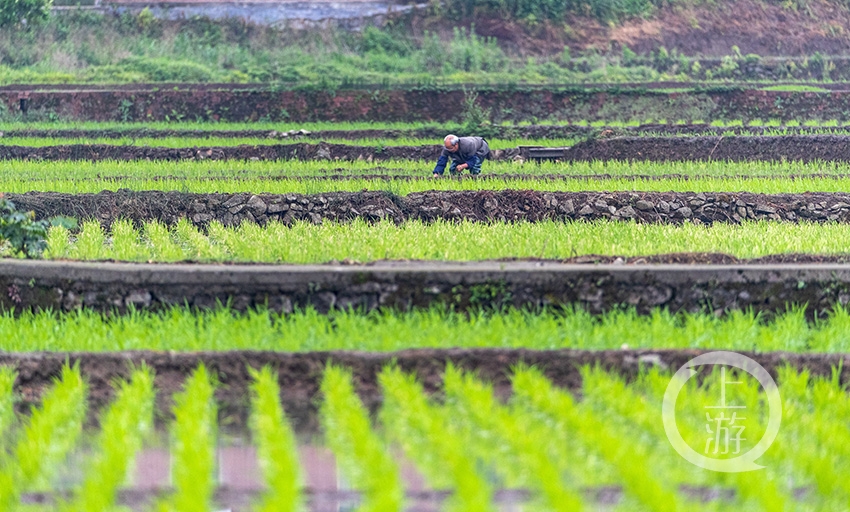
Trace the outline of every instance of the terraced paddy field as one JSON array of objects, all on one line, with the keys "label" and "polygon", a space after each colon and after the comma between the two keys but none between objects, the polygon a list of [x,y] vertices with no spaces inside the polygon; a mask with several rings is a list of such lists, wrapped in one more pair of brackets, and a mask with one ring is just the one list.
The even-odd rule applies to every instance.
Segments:
[{"label": "terraced paddy field", "polygon": [[[0,236],[5,237],[0,264],[0,510],[271,510],[837,510],[847,501],[847,356],[850,291],[850,207],[848,127],[838,123],[736,124],[492,126],[492,156],[480,177],[430,177],[446,127],[421,125],[8,125],[0,139]],[[664,421],[673,411],[676,431],[692,449],[723,461],[752,450],[774,428],[776,403],[749,366],[729,371],[704,364],[668,409],[667,389],[690,359],[722,351],[746,355],[779,384],[781,429],[757,462],[764,470],[723,473],[692,464],[677,452]],[[713,404],[721,396],[748,411],[732,417],[739,435],[719,451]]]}]

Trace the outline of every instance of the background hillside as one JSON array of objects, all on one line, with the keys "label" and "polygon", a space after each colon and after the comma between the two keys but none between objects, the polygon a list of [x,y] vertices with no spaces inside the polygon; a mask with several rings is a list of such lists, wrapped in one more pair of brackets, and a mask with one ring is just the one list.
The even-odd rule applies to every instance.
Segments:
[{"label": "background hillside", "polygon": [[431,4],[399,13],[384,14],[357,22],[326,20],[316,23],[251,24],[237,18],[217,20],[197,16],[176,20],[162,19],[148,9],[67,10],[25,20],[9,17],[0,32],[0,83],[253,82],[327,87],[363,84],[395,84],[637,82],[667,80],[843,80],[850,46],[850,11],[844,2],[825,0],[771,2],[755,0],[723,1],[608,0],[511,2],[506,0],[465,0]]}]

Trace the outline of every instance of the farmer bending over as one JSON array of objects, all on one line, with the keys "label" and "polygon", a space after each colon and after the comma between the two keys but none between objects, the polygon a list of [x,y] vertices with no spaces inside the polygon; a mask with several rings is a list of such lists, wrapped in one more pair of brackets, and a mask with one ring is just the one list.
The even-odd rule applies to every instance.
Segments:
[{"label": "farmer bending over", "polygon": [[490,155],[488,143],[481,137],[459,137],[449,134],[444,139],[444,146],[433,173],[434,178],[442,176],[449,158],[452,160],[449,170],[451,175],[459,175],[464,169],[468,169],[472,175],[478,175],[481,171],[482,162]]}]

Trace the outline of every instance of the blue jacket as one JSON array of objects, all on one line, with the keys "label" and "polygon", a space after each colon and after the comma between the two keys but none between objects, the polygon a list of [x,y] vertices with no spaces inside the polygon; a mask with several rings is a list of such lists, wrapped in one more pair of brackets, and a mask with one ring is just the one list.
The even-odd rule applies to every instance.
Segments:
[{"label": "blue jacket", "polygon": [[442,175],[450,157],[456,164],[466,163],[472,168],[489,156],[490,151],[487,141],[481,137],[458,137],[458,149],[454,154],[444,147],[433,172]]}]

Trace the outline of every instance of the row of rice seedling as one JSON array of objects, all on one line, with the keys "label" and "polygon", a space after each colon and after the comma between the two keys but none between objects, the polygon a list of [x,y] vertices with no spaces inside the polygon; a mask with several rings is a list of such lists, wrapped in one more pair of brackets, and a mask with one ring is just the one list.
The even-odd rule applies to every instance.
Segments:
[{"label": "row of rice seedling", "polygon": [[[77,367],[65,366],[58,382],[43,397],[41,407],[34,410],[23,425],[8,424],[0,434],[10,451],[0,454],[0,510],[13,510],[18,504],[22,492],[27,489],[43,489],[48,487],[50,479],[62,461],[75,446],[82,432],[86,406],[87,387]],[[4,368],[2,380],[5,384],[14,379],[14,373]],[[8,396],[12,389],[7,387],[1,391]]]},{"label": "row of rice seedling", "polygon": [[326,222],[320,225],[298,222],[289,227],[275,221],[263,226],[245,222],[236,227],[226,227],[216,222],[209,223],[206,234],[187,221],[183,220],[169,228],[156,221],[148,221],[138,230],[128,221],[116,221],[107,234],[97,221],[86,221],[76,234],[61,226],[52,227],[48,233],[46,257],[55,259],[177,262],[175,261],[295,263],[322,263],[341,260],[363,262],[390,259],[415,259],[461,261],[507,258],[537,258],[562,259],[583,255],[643,256],[679,252],[720,252],[743,258],[789,253],[842,254],[849,252],[850,224],[785,223],[756,221],[733,224],[698,225],[689,223],[678,225],[610,221],[576,222],[543,221],[539,222],[491,223],[437,221],[429,224],[418,220],[395,224],[389,220],[371,224],[361,220],[345,223]]},{"label": "row of rice seedling", "polygon": [[[740,510],[833,510],[850,496],[846,483],[848,440],[845,423],[849,400],[837,377],[822,378],[787,367],[778,372],[785,421],[774,443],[758,461],[766,468],[756,473],[715,473],[690,464],[673,451],[662,426],[661,405],[671,375],[656,368],[643,371],[632,383],[597,368],[584,368],[577,396],[556,387],[534,368],[515,368],[511,374],[513,395],[507,403],[497,400],[492,386],[453,366],[446,370],[440,399],[428,395],[415,376],[390,365],[377,376],[384,400],[373,422],[355,393],[349,371],[331,366],[326,368],[321,387],[321,415],[325,440],[361,497],[359,510],[402,510],[406,499],[399,472],[398,448],[416,465],[432,489],[449,491],[445,510],[496,510],[498,489],[525,489],[535,510],[579,510],[597,507],[592,490],[611,485],[622,492],[618,505],[633,510],[714,510],[731,505]],[[15,444],[12,450],[0,454],[4,511],[17,509],[22,494],[37,489],[50,490],[51,477],[80,439],[87,388],[77,368],[66,367],[39,407],[18,423],[10,412],[2,438]],[[120,386],[115,399],[103,415],[95,452],[83,467],[84,478],[66,501],[56,494],[58,510],[112,510],[131,462],[151,424],[153,396],[152,374],[142,367]],[[201,365],[188,377],[175,401],[171,435],[174,488],[153,505],[153,510],[214,511],[216,421],[215,378]],[[295,437],[280,405],[277,375],[268,368],[253,372],[251,427],[265,488],[255,503],[257,510],[298,510],[305,505],[305,490],[298,461]],[[694,449],[713,446],[705,428],[705,408],[720,397],[747,410],[737,419],[746,430],[744,453],[763,436],[769,411],[758,383],[744,374],[732,374],[738,387],[726,391],[725,373],[714,370],[689,381],[675,406],[677,429]],[[1,399],[10,401],[14,371],[0,370]],[[699,491],[712,491],[716,497],[705,502]],[[823,457],[837,464],[826,467]]]},{"label": "row of rice seedling", "polygon": [[[12,192],[29,183],[33,186],[39,183],[47,185],[55,180],[63,186],[79,181],[91,181],[102,184],[102,188],[111,188],[122,183],[151,182],[168,178],[184,184],[174,189],[179,190],[197,185],[199,181],[211,180],[256,181],[255,193],[267,191],[263,182],[286,178],[317,177],[332,175],[348,175],[430,176],[434,161],[390,160],[377,163],[365,161],[280,160],[276,161],[70,161],[65,160],[36,162],[22,160],[3,161],[3,191]],[[602,177],[666,176],[730,178],[742,177],[804,177],[811,175],[840,177],[850,175],[850,162],[740,162],[706,161],[671,162],[637,161],[578,162],[530,161],[522,163],[511,161],[486,161],[483,169],[484,175],[557,175],[577,177],[597,176]],[[31,190],[54,190],[50,188],[36,187]]]},{"label": "row of rice seedling", "polygon": [[100,431],[94,442],[95,452],[86,462],[87,470],[82,484],[78,487],[71,500],[60,508],[64,511],[108,511],[114,509],[118,490],[124,485],[128,471],[128,463],[142,447],[144,441],[153,427],[155,393],[153,383],[153,373],[143,366],[132,373],[129,381],[118,381],[116,396],[107,410],[100,415]]},{"label": "row of rice seedling", "polygon": [[297,441],[280,402],[280,391],[277,375],[267,366],[261,370],[252,372],[254,381],[251,387],[251,408],[250,425],[254,444],[257,448],[258,463],[266,490],[256,507],[259,512],[295,512],[302,509],[303,503],[302,491],[304,484],[297,454]]},{"label": "row of rice seedling", "polygon": [[[138,137],[113,138],[95,137],[89,138],[1,137],[0,145],[7,145],[35,147],[88,144],[100,144],[116,146],[183,148],[218,146],[233,146],[248,145],[252,146],[286,144],[303,141],[301,139],[287,140],[265,137]],[[344,138],[323,137],[321,141],[334,144],[371,147],[377,151],[386,146],[433,146],[438,149],[442,144],[442,139],[403,136],[390,138],[348,139]],[[544,139],[522,138],[494,138],[488,141],[491,149],[504,149],[515,148],[522,145],[558,146],[570,146],[579,141],[574,138],[552,138]],[[316,142],[304,139],[303,142]]]},{"label": "row of rice seedling", "polygon": [[582,497],[576,492],[576,488],[566,484],[561,475],[569,474],[571,479],[576,477],[574,469],[564,462],[580,456],[573,443],[554,445],[560,434],[549,426],[535,421],[532,415],[524,414],[516,408],[503,408],[494,395],[492,387],[451,366],[447,369],[444,379],[446,405],[470,442],[468,449],[487,464],[495,468],[498,474],[507,486],[532,489],[540,496],[543,509],[569,511],[581,509]]},{"label": "row of rice seedling", "polygon": [[385,441],[372,427],[369,414],[356,394],[348,371],[337,366],[328,366],[325,370],[321,387],[323,398],[321,414],[326,443],[333,451],[340,466],[354,489],[362,494],[358,512],[394,512],[403,510],[404,492],[398,464]]},{"label": "row of rice seedling", "polygon": [[388,437],[402,448],[406,456],[413,460],[433,488],[451,489],[452,494],[445,509],[449,511],[488,511],[493,509],[492,504],[493,486],[479,468],[477,461],[468,451],[467,437],[463,436],[448,411],[430,403],[422,388],[413,375],[406,374],[395,368],[388,368],[379,375],[379,380],[384,396],[384,401],[380,415],[382,425],[386,428]]},{"label": "row of rice seedling", "polygon": [[[264,130],[281,132],[304,129],[310,131],[342,130],[346,131],[363,130],[387,130],[400,131],[422,129],[444,129],[450,131],[460,130],[461,124],[452,122],[440,123],[429,121],[397,122],[363,121],[277,122],[176,121],[172,122],[157,121],[133,122],[107,121],[70,121],[26,122],[14,121],[3,124],[6,131],[35,130],[109,130],[120,131],[144,129],[165,131],[182,130],[212,131],[229,130]],[[642,121],[638,120],[624,121],[613,120],[583,121],[560,121],[542,120],[535,124],[550,126],[576,126],[602,128],[638,127],[643,124],[680,126],[689,125],[720,127],[742,127],[746,126],[782,128],[805,127],[850,128],[847,124],[835,119],[828,120],[816,119],[805,120],[753,119],[745,121],[741,119],[715,120],[708,122],[699,119],[688,121],[681,119],[648,119]],[[504,122],[497,126],[508,127],[515,126],[520,127],[532,125],[530,122]]]},{"label": "row of rice seedling", "polygon": [[172,475],[175,492],[158,505],[162,511],[189,512],[212,510],[213,496],[215,489],[214,473],[216,461],[217,429],[217,407],[214,397],[214,378],[202,364],[189,376],[184,384],[184,390],[175,397],[174,418],[172,429],[172,456],[174,460]]},{"label": "row of rice seedling", "polygon": [[106,315],[85,310],[63,314],[47,312],[0,315],[0,350],[12,352],[47,351],[109,352],[125,350],[190,351],[261,350],[291,352],[349,350],[385,352],[414,348],[526,348],[533,350],[573,349],[668,348],[726,349],[748,351],[841,352],[850,351],[850,316],[845,308],[837,307],[829,317],[808,323],[802,309],[794,309],[768,320],[750,312],[731,312],[723,318],[705,314],[672,314],[665,310],[657,310],[649,315],[639,315],[629,310],[593,315],[579,308],[555,309],[534,312],[511,309],[467,315],[436,309],[362,314],[355,311],[337,311],[325,316],[311,310],[282,314],[259,310],[239,314],[223,308],[199,313],[177,307],[160,313],[134,311],[126,315]]},{"label": "row of rice seedling", "polygon": [[98,131],[107,130],[122,131],[143,129],[164,131],[183,130],[211,131],[228,130],[248,130],[287,131],[304,129],[310,131],[343,130],[398,130],[430,128],[458,128],[460,124],[412,121],[414,122],[333,121],[305,122],[301,123],[260,121],[250,122],[206,121],[175,121],[171,122],[159,121],[132,122],[110,121],[67,121],[29,122],[13,121],[4,123],[4,128],[8,131],[33,130],[91,130]]},{"label": "row of rice seedling", "polygon": [[337,192],[383,191],[401,196],[416,193],[433,191],[530,190],[549,192],[677,192],[686,193],[745,192],[767,194],[820,192],[831,193],[850,193],[850,182],[844,177],[754,178],[750,177],[724,178],[701,177],[693,179],[675,177],[658,179],[644,178],[560,178],[550,177],[539,179],[520,177],[477,179],[468,176],[464,179],[427,179],[431,171],[423,167],[419,172],[423,179],[413,180],[408,179],[360,178],[324,180],[296,179],[247,179],[243,180],[221,179],[186,180],[170,178],[158,179],[143,179],[125,178],[88,181],[55,180],[11,181],[0,184],[8,193],[24,193],[32,191],[43,191],[67,193],[96,193],[106,190],[117,191],[123,189],[138,191],[175,191],[200,194],[217,193],[319,194]]},{"label": "row of rice seedling", "polygon": [[305,194],[309,195],[339,192],[383,191],[400,196],[416,193],[435,191],[530,190],[546,192],[622,192],[739,193],[744,192],[768,194],[820,192],[829,193],[850,193],[850,181],[843,177],[757,178],[665,178],[661,179],[633,178],[560,178],[550,177],[542,179],[519,177],[476,179],[468,176],[464,179],[428,179],[431,170],[423,168],[419,170],[421,179],[414,180],[406,179],[362,178],[322,180],[302,179],[213,179],[187,180],[171,178],[155,179],[122,178],[86,181],[56,180],[0,181],[0,185],[7,193],[52,192],[75,194],[87,193],[92,194],[107,190],[155,191],[205,194],[228,193]]}]

